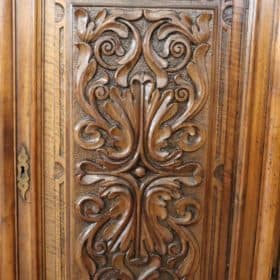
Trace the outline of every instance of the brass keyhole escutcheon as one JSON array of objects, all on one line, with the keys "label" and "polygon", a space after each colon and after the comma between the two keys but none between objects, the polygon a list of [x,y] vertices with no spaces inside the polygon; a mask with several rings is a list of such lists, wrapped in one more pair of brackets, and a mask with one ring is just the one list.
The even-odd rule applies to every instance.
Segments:
[{"label": "brass keyhole escutcheon", "polygon": [[18,174],[17,179],[17,185],[20,195],[24,201],[25,199],[26,201],[26,194],[29,188],[29,180],[30,182],[29,173],[29,156],[27,152],[27,150],[25,146],[22,146],[19,153],[18,154],[17,170]]}]

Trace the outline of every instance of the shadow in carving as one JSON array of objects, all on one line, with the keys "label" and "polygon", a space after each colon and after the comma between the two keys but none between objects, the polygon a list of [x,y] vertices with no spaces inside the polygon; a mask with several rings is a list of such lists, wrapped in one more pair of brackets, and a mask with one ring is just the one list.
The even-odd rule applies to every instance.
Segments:
[{"label": "shadow in carving", "polygon": [[[187,155],[197,151],[202,147],[206,140],[205,128],[195,118],[203,109],[207,101],[209,93],[209,84],[207,68],[207,58],[209,47],[211,13],[204,12],[193,19],[186,11],[179,11],[143,9],[127,10],[101,10],[92,17],[87,9],[77,8],[75,12],[75,24],[77,35],[78,61],[75,76],[75,98],[87,117],[78,120],[74,128],[74,138],[78,146],[93,153],[92,159],[82,159],[77,166],[77,180],[81,186],[90,186],[92,191],[80,197],[76,203],[76,213],[86,225],[77,240],[77,261],[82,272],[93,279],[147,279],[158,279],[163,276],[172,279],[182,279],[193,276],[199,261],[199,246],[190,228],[194,224],[200,220],[200,202],[192,196],[186,195],[188,188],[199,186],[203,180],[203,167],[201,163],[188,159]],[[140,30],[138,24],[139,20],[145,22],[145,30]],[[144,69],[140,71],[137,65],[141,61],[145,64]]]}]

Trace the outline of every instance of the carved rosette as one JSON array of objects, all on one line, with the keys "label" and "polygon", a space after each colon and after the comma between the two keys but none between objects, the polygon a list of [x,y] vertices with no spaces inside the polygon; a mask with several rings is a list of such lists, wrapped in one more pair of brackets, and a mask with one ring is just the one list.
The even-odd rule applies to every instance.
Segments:
[{"label": "carved rosette", "polygon": [[199,245],[191,230],[192,225],[200,221],[200,201],[187,193],[189,189],[200,185],[203,180],[203,167],[201,162],[188,159],[188,155],[201,149],[205,141],[205,127],[195,119],[205,106],[209,93],[207,59],[209,48],[211,13],[204,12],[193,18],[185,11],[155,10],[151,9],[117,10],[104,9],[93,15],[90,9],[75,8],[75,28],[77,37],[78,59],[75,75],[75,99],[86,116],[78,120],[74,128],[75,142],[79,147],[92,153],[92,159],[81,159],[77,166],[77,180],[80,185],[90,187],[92,191],[82,195],[76,202],[76,213],[86,225],[78,238],[76,256],[80,268],[86,277],[94,279],[183,279],[194,276],[199,260]]}]

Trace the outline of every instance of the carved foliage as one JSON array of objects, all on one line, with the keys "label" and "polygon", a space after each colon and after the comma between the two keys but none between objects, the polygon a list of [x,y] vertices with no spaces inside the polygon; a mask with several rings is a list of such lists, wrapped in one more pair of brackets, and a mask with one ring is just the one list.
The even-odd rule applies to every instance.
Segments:
[{"label": "carved foliage", "polygon": [[[186,195],[186,189],[197,186],[202,182],[203,170],[201,163],[187,160],[186,155],[200,149],[205,141],[205,128],[194,119],[204,107],[209,93],[209,85],[207,69],[207,55],[209,47],[211,13],[204,12],[194,19],[185,12],[178,12],[167,10],[158,11],[146,9],[100,11],[92,18],[86,9],[79,8],[75,10],[78,54],[78,63],[75,78],[76,101],[87,116],[79,120],[74,129],[75,141],[80,147],[93,153],[92,159],[79,161],[77,176],[80,185],[92,186],[93,192],[78,199],[76,209],[79,216],[87,225],[78,240],[77,261],[84,274],[99,279],[116,279],[156,279],[167,276],[177,280],[194,274],[200,256],[197,242],[188,228],[199,220],[200,212],[200,205],[198,201]],[[137,24],[140,20],[145,22],[145,30],[140,30]],[[137,64],[140,60],[145,63],[145,70],[141,70]]]},{"label": "carved foliage", "polygon": [[[77,213],[83,221],[90,224],[80,235],[78,240],[77,257],[79,265],[85,276],[94,276],[98,279],[109,279],[102,276],[108,273],[117,273],[119,279],[136,279],[159,279],[154,277],[159,277],[166,274],[176,278],[192,275],[196,268],[199,257],[199,251],[197,243],[191,232],[186,228],[199,220],[200,212],[200,205],[195,199],[183,196],[181,189],[185,187],[198,185],[202,179],[193,180],[187,177],[162,177],[154,176],[145,180],[138,186],[137,182],[132,176],[125,174],[117,176],[107,176],[88,174],[79,177],[81,185],[92,185],[98,189],[98,194],[89,194],[78,199],[76,206]],[[106,266],[109,257],[113,259],[110,267]],[[142,267],[141,272],[135,275],[137,268]],[[97,272],[97,266],[101,268]]]}]

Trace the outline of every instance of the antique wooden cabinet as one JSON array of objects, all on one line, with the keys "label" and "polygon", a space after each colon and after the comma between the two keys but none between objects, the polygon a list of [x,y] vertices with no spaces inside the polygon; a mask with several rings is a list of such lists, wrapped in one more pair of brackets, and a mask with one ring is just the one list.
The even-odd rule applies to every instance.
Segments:
[{"label": "antique wooden cabinet", "polygon": [[0,118],[1,175],[0,180],[0,279],[97,279],[150,280],[155,279],[232,280],[265,280],[277,275],[276,263],[279,245],[279,185],[280,157],[279,26],[279,0],[144,0],[140,1],[116,0],[0,0],[0,87],[1,91]]}]

